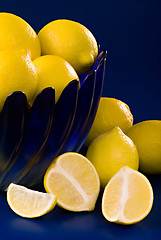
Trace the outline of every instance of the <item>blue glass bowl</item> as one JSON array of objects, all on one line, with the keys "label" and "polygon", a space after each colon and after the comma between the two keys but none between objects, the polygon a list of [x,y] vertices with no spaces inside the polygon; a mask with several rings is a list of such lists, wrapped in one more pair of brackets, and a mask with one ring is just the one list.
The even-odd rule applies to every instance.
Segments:
[{"label": "blue glass bowl", "polygon": [[70,82],[63,91],[57,103],[55,105],[55,90],[52,88],[46,88],[38,95],[33,105],[29,110],[27,102],[26,95],[21,92],[13,92],[6,100],[2,111],[0,114],[0,189],[5,191],[11,182],[24,185],[28,187],[42,181],[44,173],[54,158],[62,153],[71,151],[78,152],[85,140],[89,132],[95,117],[102,91],[104,77],[107,51],[102,51],[99,55],[92,69],[88,72],[80,76],[80,89],[77,79]]}]

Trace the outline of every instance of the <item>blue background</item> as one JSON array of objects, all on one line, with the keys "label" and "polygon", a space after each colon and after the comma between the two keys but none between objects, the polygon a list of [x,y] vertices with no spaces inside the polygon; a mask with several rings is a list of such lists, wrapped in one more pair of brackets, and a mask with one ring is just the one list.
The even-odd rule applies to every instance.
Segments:
[{"label": "blue background", "polygon": [[[16,14],[24,19],[36,30],[40,29],[46,24],[55,19],[64,18],[80,22],[88,28],[95,36],[102,49],[108,51],[106,72],[103,92],[103,96],[113,97],[121,100],[128,104],[134,116],[134,123],[150,119],[161,119],[161,108],[160,110],[161,96],[160,92],[161,84],[161,1],[153,0],[109,0],[89,1],[85,0],[77,1],[70,0],[52,1],[47,0],[43,1],[36,1],[4,1],[0,3],[0,11],[9,12]],[[103,217],[101,213],[101,194],[97,204],[95,211],[91,213],[70,213],[57,207],[53,212],[35,220],[23,219],[13,213],[8,207],[5,194],[0,194],[0,239],[6,239],[12,236],[16,239],[49,239],[90,239],[147,239],[152,239],[155,234],[155,239],[160,239],[158,235],[161,235],[161,210],[160,203],[161,199],[160,194],[160,176],[148,176],[154,189],[155,198],[153,208],[149,216],[144,220],[136,225],[127,227],[115,225],[107,222]]]},{"label": "blue background", "polygon": [[129,105],[134,117],[135,123],[147,119],[161,119],[161,111],[159,111],[159,104],[161,100],[160,88],[161,84],[161,10],[161,1],[157,0],[103,0],[95,1],[85,0],[77,1],[71,0],[51,1],[47,0],[43,1],[32,1],[13,1],[10,3],[4,1],[0,3],[0,11],[4,11],[11,12],[18,15],[27,21],[35,30],[40,29],[46,24],[55,19],[64,18],[80,22],[88,28],[92,32],[103,49],[108,50],[108,58],[103,95],[117,98],[125,102]]}]

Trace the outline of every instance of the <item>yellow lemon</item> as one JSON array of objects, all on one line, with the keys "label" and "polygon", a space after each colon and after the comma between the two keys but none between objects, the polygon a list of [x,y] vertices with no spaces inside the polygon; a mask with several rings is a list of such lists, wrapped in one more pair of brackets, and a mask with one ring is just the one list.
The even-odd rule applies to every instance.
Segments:
[{"label": "yellow lemon", "polygon": [[79,23],[69,20],[62,19],[56,20],[51,22],[42,28],[38,34],[41,44],[42,54],[50,54],[57,55],[62,57],[71,64],[78,74],[81,74],[89,70],[94,63],[97,57],[98,52],[98,48],[97,43],[94,37],[90,31],[84,26]]},{"label": "yellow lemon", "polygon": [[94,167],[88,159],[81,155],[73,152],[69,152],[61,155],[55,159],[48,169],[45,175],[44,180],[44,186],[47,192],[53,194],[57,196],[57,203],[62,207],[68,210],[73,211],[90,211],[94,209],[95,205],[99,192],[100,188],[100,184],[98,175]]},{"label": "yellow lemon", "polygon": [[133,170],[127,166],[123,167],[114,175],[105,188],[103,195],[102,202],[102,211],[104,216],[107,220],[111,222],[115,222],[121,224],[133,224],[138,222],[145,218],[149,213],[152,207],[153,201],[153,191],[150,183],[148,179],[142,174],[137,171]]},{"label": "yellow lemon", "polygon": [[40,42],[38,37],[36,33],[30,25],[25,21],[21,18],[15,15],[14,14],[1,12],[0,15],[0,51],[3,50],[18,50],[23,49],[28,50],[28,54],[29,53],[32,60],[40,56],[41,55],[41,51]]},{"label": "yellow lemon", "polygon": [[96,116],[90,131],[85,142],[85,145],[89,145],[96,137],[106,132],[116,126],[119,126],[123,132],[127,131],[133,124],[133,116],[128,106],[123,102],[114,98],[102,97],[100,101]]},{"label": "yellow lemon", "polygon": [[120,168],[126,165],[136,170],[138,169],[139,163],[139,159],[137,150],[134,144],[130,138],[125,135],[119,127],[114,127],[114,128],[96,138],[90,145],[87,151],[86,157],[92,162],[96,169],[100,178],[100,181],[103,188],[107,183],[113,176],[114,174],[120,170]]},{"label": "yellow lemon", "polygon": [[136,124],[129,129],[126,134],[132,139],[136,146],[139,154],[139,163],[140,171],[147,174],[160,174],[161,172],[161,121],[157,120],[150,120],[148,121],[144,121]]},{"label": "yellow lemon", "polygon": [[15,91],[21,91],[25,93],[29,102],[30,102],[34,95],[37,87],[38,79],[38,75],[34,65],[33,64],[31,60],[29,55],[23,50],[19,50],[15,51],[0,51],[0,104],[0,110],[1,110],[8,95]]},{"label": "yellow lemon", "polygon": [[8,188],[7,191],[7,201],[10,207],[14,212],[22,217],[31,218],[39,217],[51,211],[55,207],[56,203],[56,196],[52,194],[44,193],[28,189],[28,188],[15,184],[11,183]]},{"label": "yellow lemon", "polygon": [[47,87],[52,87],[55,89],[55,93],[56,103],[61,93],[67,84],[71,81],[75,79],[79,80],[78,75],[70,64],[62,58],[58,56],[50,55],[46,55],[38,58],[33,61],[34,66],[35,65],[38,75],[38,84],[35,96],[42,90]]}]

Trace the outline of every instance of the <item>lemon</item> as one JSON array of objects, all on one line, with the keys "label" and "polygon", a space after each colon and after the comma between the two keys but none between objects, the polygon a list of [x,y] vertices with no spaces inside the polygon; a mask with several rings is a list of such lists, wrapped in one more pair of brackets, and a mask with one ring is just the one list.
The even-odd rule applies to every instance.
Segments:
[{"label": "lemon", "polygon": [[10,207],[14,212],[22,217],[31,218],[33,218],[41,216],[49,212],[55,207],[56,203],[56,196],[52,194],[44,193],[28,189],[28,188],[18,185],[11,183],[8,188],[7,191],[7,200]]},{"label": "lemon", "polygon": [[70,20],[60,19],[61,20],[56,20],[49,23],[41,29],[38,35],[40,39],[41,47],[43,55],[48,54],[57,55],[62,57],[71,64],[78,74],[81,74],[89,70],[94,63],[97,57],[98,52],[98,48],[97,43],[94,37],[90,31],[86,27],[79,23]]},{"label": "lemon", "polygon": [[20,91],[24,92],[27,96],[28,101],[31,101],[35,93],[37,87],[38,79],[38,75],[36,69],[33,64],[30,58],[30,57],[25,50],[16,50],[14,51],[0,51],[0,104],[0,110],[1,110],[8,95],[15,91]]},{"label": "lemon", "polygon": [[161,172],[161,121],[157,120],[150,120],[148,121],[144,121],[136,124],[129,129],[126,134],[132,139],[136,146],[139,154],[139,163],[140,171],[147,174],[160,174]]},{"label": "lemon", "polygon": [[139,160],[138,153],[136,147],[130,138],[125,135],[119,127],[114,127],[114,128],[96,138],[90,145],[87,151],[86,156],[93,164],[97,171],[100,178],[101,186],[104,188],[107,183],[113,176],[117,172],[121,169],[120,168],[126,165],[136,170],[138,169],[139,164]]},{"label": "lemon", "polygon": [[114,175],[105,188],[103,195],[102,202],[102,211],[104,216],[108,221],[123,224],[133,224],[138,222],[145,218],[149,213],[152,207],[153,201],[153,191],[150,183],[148,179],[142,174],[124,165],[119,171],[119,172]]},{"label": "lemon", "polygon": [[124,132],[128,130],[133,124],[133,116],[128,106],[123,102],[119,100],[114,98],[102,97],[100,101],[96,116],[90,131],[85,142],[85,145],[89,146],[90,143],[98,136],[106,132],[116,126],[119,126],[122,130]]},{"label": "lemon", "polygon": [[3,50],[18,50],[23,49],[28,50],[29,53],[32,60],[40,56],[41,55],[41,51],[40,42],[38,37],[36,33],[30,25],[25,21],[21,18],[13,14],[9,13],[1,12],[0,15],[0,51]]},{"label": "lemon", "polygon": [[57,196],[57,203],[62,207],[68,210],[73,211],[90,211],[94,209],[95,205],[99,192],[100,188],[100,184],[98,175],[94,167],[88,159],[81,155],[73,152],[69,152],[61,155],[55,159],[48,169],[45,175],[44,180],[44,186],[47,192],[53,194]]},{"label": "lemon", "polygon": [[38,58],[33,61],[33,63],[35,67],[38,74],[38,84],[35,96],[42,90],[47,87],[53,87],[55,90],[55,95],[56,103],[61,93],[67,84],[71,81],[75,79],[79,80],[77,73],[75,71],[71,65],[61,57],[52,55],[46,55]]}]

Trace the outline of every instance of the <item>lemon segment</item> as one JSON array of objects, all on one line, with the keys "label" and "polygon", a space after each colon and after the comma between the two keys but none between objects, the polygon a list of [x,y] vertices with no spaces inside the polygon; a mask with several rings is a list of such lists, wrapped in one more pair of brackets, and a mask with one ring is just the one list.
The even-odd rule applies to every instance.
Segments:
[{"label": "lemon segment", "polygon": [[126,133],[133,141],[138,149],[140,166],[139,167],[141,172],[145,173],[146,174],[160,174],[161,172],[161,121],[159,120],[147,120],[149,121],[144,121],[136,124],[129,128],[127,132]]},{"label": "lemon segment", "polygon": [[139,158],[137,150],[135,145],[131,139],[123,133],[121,129],[118,127],[114,127],[114,128],[98,137],[92,142],[88,148],[86,155],[86,156],[92,163],[96,169],[100,178],[101,186],[105,187],[108,182],[113,176],[117,172],[121,169],[120,168],[126,165],[132,168],[133,169],[138,170],[139,164]]},{"label": "lemon segment", "polygon": [[38,191],[31,190],[25,187],[15,184],[11,183],[8,188],[7,191],[7,200],[10,207],[14,212],[22,217],[28,218],[32,218],[39,217],[49,212],[55,207],[56,203],[56,196],[52,194],[38,192]]},{"label": "lemon segment", "polygon": [[55,194],[57,197],[57,203],[62,207],[68,210],[73,211],[90,211],[94,209],[95,205],[99,192],[100,188],[100,184],[98,175],[95,169],[88,159],[77,153],[73,153],[71,152],[63,154],[54,160],[47,171],[44,178],[44,186],[47,192]]},{"label": "lemon segment", "polygon": [[148,179],[142,174],[137,171],[125,166],[120,169],[119,172],[114,175],[105,188],[103,195],[102,202],[102,212],[104,216],[108,221],[123,224],[133,224],[139,222],[147,216],[151,210],[153,202],[153,191],[150,183]]},{"label": "lemon segment", "polygon": [[116,126],[120,127],[123,132],[126,132],[133,124],[133,116],[127,104],[115,98],[101,97],[96,116],[90,131],[86,139],[85,144],[85,145],[89,146],[89,145],[95,138],[111,129]]},{"label": "lemon segment", "polygon": [[42,55],[57,55],[63,58],[70,63],[79,75],[89,70],[94,63],[97,57],[98,53],[98,48],[96,40],[93,35],[86,27],[79,23],[69,20],[64,19],[60,19],[51,22],[42,28],[38,34],[41,43]]}]

